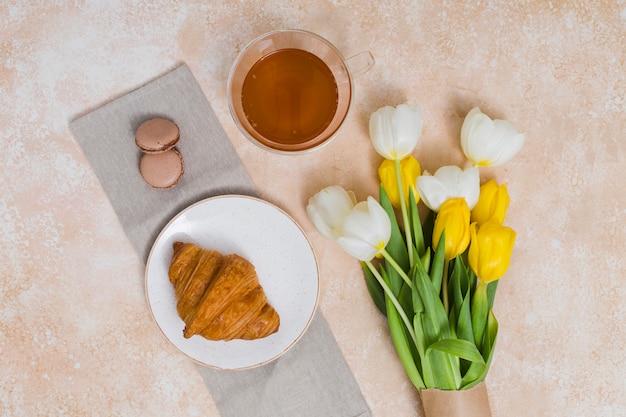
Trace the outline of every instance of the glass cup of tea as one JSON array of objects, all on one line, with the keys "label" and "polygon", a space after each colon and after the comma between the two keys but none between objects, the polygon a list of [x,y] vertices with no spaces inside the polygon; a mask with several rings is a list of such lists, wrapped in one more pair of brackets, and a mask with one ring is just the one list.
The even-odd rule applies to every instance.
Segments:
[{"label": "glass cup of tea", "polygon": [[353,79],[367,71],[374,65],[374,59],[368,51],[362,52],[347,59],[328,41],[316,34],[302,30],[277,30],[260,36],[247,45],[240,53],[230,71],[227,88],[229,107],[234,120],[238,127],[247,138],[264,149],[285,154],[299,154],[318,149],[331,141],[340,129],[350,110],[353,94]]}]

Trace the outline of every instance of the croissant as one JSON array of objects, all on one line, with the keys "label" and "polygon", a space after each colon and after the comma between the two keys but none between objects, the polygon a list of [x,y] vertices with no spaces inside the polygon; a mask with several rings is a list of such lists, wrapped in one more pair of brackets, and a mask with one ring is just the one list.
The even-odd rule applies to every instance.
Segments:
[{"label": "croissant", "polygon": [[236,254],[223,255],[216,251],[201,248],[192,243],[174,242],[173,247],[173,255],[168,272],[169,279],[174,288],[177,301],[177,312],[185,324],[184,337],[189,338],[195,335],[200,335],[210,340],[227,340],[238,339],[251,340],[265,337],[278,331],[280,320],[278,313],[268,302],[264,291],[259,282],[254,266],[246,259]]}]

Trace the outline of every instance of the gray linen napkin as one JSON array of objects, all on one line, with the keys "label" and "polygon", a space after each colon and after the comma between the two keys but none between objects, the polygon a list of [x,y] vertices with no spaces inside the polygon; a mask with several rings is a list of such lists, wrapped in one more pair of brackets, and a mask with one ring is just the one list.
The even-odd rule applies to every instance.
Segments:
[{"label": "gray linen napkin", "polygon": [[[129,239],[143,260],[147,260],[151,247],[159,232],[174,215],[192,203],[211,196],[225,194],[256,195],[256,190],[195,79],[187,66],[183,65],[169,73],[71,122],[70,127],[93,168]],[[371,413],[322,314],[318,311],[304,336],[293,348],[280,358],[261,367],[240,371],[221,371],[198,365],[198,369],[213,397],[223,417],[369,417]],[[157,116],[169,118],[180,126],[181,139],[177,147],[185,160],[185,173],[180,183],[171,190],[154,190],[142,180],[138,171],[139,152],[134,142],[134,132],[142,121]]]}]

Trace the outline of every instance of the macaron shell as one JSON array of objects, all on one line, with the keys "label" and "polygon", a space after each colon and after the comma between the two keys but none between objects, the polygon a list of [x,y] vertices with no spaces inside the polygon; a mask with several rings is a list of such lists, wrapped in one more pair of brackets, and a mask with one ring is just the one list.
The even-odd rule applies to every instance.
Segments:
[{"label": "macaron shell", "polygon": [[184,172],[184,164],[182,156],[177,149],[172,149],[165,152],[153,154],[143,154],[139,163],[139,168],[142,178],[151,186],[155,188],[162,189],[171,188],[178,184]]},{"label": "macaron shell", "polygon": [[137,146],[145,153],[156,153],[168,151],[174,147],[180,138],[180,133],[178,125],[169,119],[161,118],[154,118],[146,121],[141,124],[136,131],[135,140]]}]

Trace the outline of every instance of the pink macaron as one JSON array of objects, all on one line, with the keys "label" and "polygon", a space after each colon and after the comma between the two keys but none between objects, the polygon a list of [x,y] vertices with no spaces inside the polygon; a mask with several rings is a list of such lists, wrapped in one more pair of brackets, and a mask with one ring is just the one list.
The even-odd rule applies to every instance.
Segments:
[{"label": "pink macaron", "polygon": [[149,154],[154,154],[168,151],[174,147],[178,142],[180,137],[180,133],[178,125],[169,119],[161,118],[152,118],[142,123],[138,128],[135,135],[135,142],[142,152]]},{"label": "pink macaron", "polygon": [[154,188],[161,189],[166,189],[171,188],[177,185],[182,177],[184,172],[184,164],[182,156],[175,147],[167,151],[159,153],[144,153],[141,158],[139,164],[140,173],[145,182]]}]

